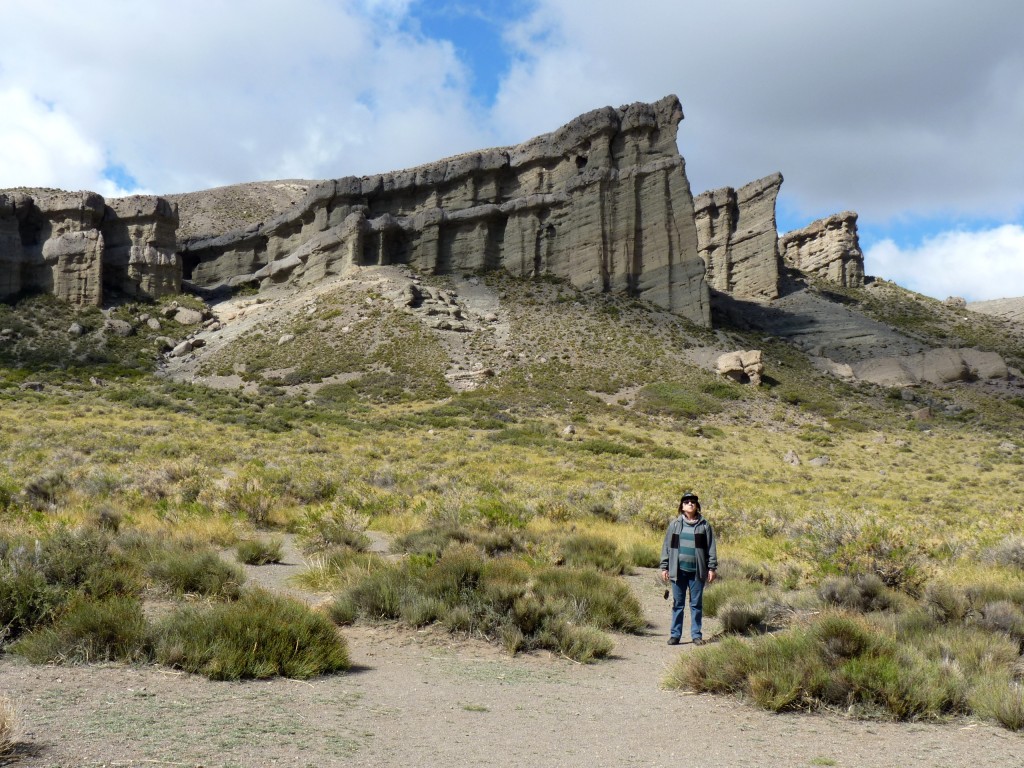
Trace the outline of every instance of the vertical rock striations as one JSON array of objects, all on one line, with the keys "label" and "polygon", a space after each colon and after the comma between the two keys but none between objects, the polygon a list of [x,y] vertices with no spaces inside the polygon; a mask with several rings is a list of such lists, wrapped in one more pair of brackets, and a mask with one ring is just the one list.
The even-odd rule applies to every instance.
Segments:
[{"label": "vertical rock striations", "polygon": [[778,251],[775,205],[783,177],[777,173],[747,184],[738,190],[727,187],[703,193],[696,198],[694,203],[699,252],[706,265],[706,279],[711,289],[740,298],[773,299],[779,296],[780,263]]},{"label": "vertical rock striations", "polygon": [[846,287],[862,287],[864,283],[864,263],[857,232],[857,213],[845,211],[814,222],[802,229],[790,232],[780,238],[779,247],[785,266],[822,278]]},{"label": "vertical rock striations", "polygon": [[177,254],[176,230],[178,223],[177,207],[157,196],[133,196],[109,200],[101,227],[106,247],[103,278],[105,289],[131,297],[154,298],[179,292],[181,284],[181,264]]},{"label": "vertical rock striations", "polygon": [[102,304],[105,289],[131,296],[152,298],[181,291],[180,267],[176,254],[177,210],[159,197],[137,197],[114,200],[108,205],[100,195],[90,192],[69,192],[54,190],[12,190],[0,194],[0,300],[12,298],[23,292],[45,292],[78,306]]},{"label": "vertical rock striations", "polygon": [[615,109],[607,107],[584,114],[556,131],[514,147],[470,153],[396,173],[330,180],[312,187],[297,209],[243,231],[182,244],[183,276],[200,286],[249,281],[308,283],[359,265],[405,263],[435,273],[502,268],[517,276],[548,274],[562,277],[583,290],[622,292],[649,300],[705,326],[711,321],[704,267],[698,256],[692,196],[676,143],[677,126],[683,116],[678,99],[671,95],[653,104],[638,103]]}]

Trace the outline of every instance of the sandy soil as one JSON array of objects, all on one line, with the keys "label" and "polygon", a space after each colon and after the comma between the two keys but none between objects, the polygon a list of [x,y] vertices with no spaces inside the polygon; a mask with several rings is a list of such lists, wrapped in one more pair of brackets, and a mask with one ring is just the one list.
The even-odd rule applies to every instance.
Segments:
[{"label": "sandy soil", "polygon": [[[15,766],[444,766],[700,766],[1024,766],[1024,736],[968,720],[942,724],[862,722],[835,715],[772,715],[730,698],[663,690],[659,682],[678,655],[694,652],[692,646],[667,647],[668,607],[648,570],[626,578],[643,603],[651,625],[643,635],[617,635],[614,659],[583,666],[548,653],[511,657],[482,641],[453,637],[434,629],[419,631],[388,625],[344,628],[354,665],[348,674],[307,681],[282,680],[223,684],[158,668],[105,665],[86,667],[32,666],[8,656],[0,657],[0,691],[16,701],[22,719],[22,745]],[[286,579],[304,566],[290,541],[284,564],[251,569],[252,581],[271,588],[289,588]],[[314,603],[324,597],[288,590]]]}]

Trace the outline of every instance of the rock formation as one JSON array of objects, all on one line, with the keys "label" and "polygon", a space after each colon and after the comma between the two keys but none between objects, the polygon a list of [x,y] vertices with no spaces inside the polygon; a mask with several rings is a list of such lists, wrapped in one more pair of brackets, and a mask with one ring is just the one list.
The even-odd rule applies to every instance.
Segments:
[{"label": "rock formation", "polygon": [[106,246],[104,258],[104,284],[106,288],[129,296],[153,298],[181,292],[181,264],[177,254],[176,230],[178,223],[177,208],[166,200],[155,196],[132,196],[110,200],[107,206],[103,222],[103,233]]},{"label": "rock formation", "polygon": [[761,350],[743,350],[723,354],[716,360],[716,372],[720,375],[726,376],[739,383],[748,383],[756,386],[760,385],[764,371],[763,357]]},{"label": "rock formation", "polygon": [[50,293],[77,306],[102,304],[105,289],[127,295],[153,298],[180,291],[180,267],[176,253],[177,210],[159,197],[133,197],[113,201],[108,205],[100,195],[90,192],[69,192],[50,190],[13,190],[0,194],[0,299],[7,299],[26,291]]},{"label": "rock formation", "polygon": [[864,263],[857,232],[857,213],[847,211],[813,222],[805,228],[787,233],[779,239],[779,250],[785,266],[848,287],[862,287],[864,283]]},{"label": "rock formation", "polygon": [[775,203],[784,177],[777,173],[742,186],[739,190],[728,187],[702,193],[694,201],[699,253],[706,263],[706,279],[711,289],[739,298],[772,299],[779,296],[780,265],[777,244],[777,228],[775,216]]},{"label": "rock formation", "polygon": [[962,381],[978,381],[1005,380],[1010,375],[1006,363],[998,353],[986,352],[972,348],[962,349],[938,348],[914,355],[894,357],[879,357],[862,361],[850,366],[850,372],[855,379],[891,387],[915,386],[922,383],[945,384]]},{"label": "rock formation", "polygon": [[683,115],[678,99],[671,95],[653,104],[638,103],[615,109],[608,107],[584,114],[558,130],[514,147],[470,153],[398,173],[330,180],[312,187],[300,205],[268,222],[222,236],[182,243],[184,277],[197,285],[292,282],[306,284],[360,265],[406,263],[426,272],[443,273],[503,268],[517,277],[551,273],[584,290],[623,292],[648,300],[705,326],[710,325],[709,294],[697,248],[692,198],[676,143],[677,126]]}]

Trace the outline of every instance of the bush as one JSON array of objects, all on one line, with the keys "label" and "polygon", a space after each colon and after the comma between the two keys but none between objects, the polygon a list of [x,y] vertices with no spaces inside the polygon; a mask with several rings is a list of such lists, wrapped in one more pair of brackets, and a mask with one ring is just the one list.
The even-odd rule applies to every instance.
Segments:
[{"label": "bush", "polygon": [[1014,537],[991,549],[987,554],[988,558],[1001,565],[1021,570],[1024,570],[1024,538]]},{"label": "bush", "polygon": [[126,597],[111,597],[104,600],[75,599],[51,626],[39,628],[24,636],[12,646],[11,650],[34,663],[90,663],[115,660],[132,661],[144,658],[147,654],[147,625],[138,599]]},{"label": "bush", "polygon": [[729,634],[749,634],[757,632],[763,628],[765,620],[765,610],[762,606],[735,600],[724,604],[718,614],[722,627],[723,632]]},{"label": "bush", "polygon": [[561,562],[570,567],[583,568],[588,567],[610,573],[621,574],[627,570],[628,564],[626,559],[613,542],[597,536],[586,534],[573,534],[562,540],[559,549],[559,558]]},{"label": "bush", "polygon": [[968,599],[961,588],[952,586],[943,582],[932,582],[926,588],[923,597],[923,601],[930,616],[940,623],[960,623],[965,617],[969,609]]},{"label": "bush", "polygon": [[365,532],[370,520],[342,507],[317,507],[308,512],[300,527],[300,535],[303,542],[303,548],[306,553],[320,552],[342,546],[355,550],[364,551],[369,547],[370,541]]},{"label": "bush", "polygon": [[281,563],[282,559],[283,540],[278,537],[268,540],[259,539],[242,541],[236,547],[237,558],[240,562],[250,565],[261,565]]},{"label": "bush", "polygon": [[974,713],[982,717],[996,721],[1006,728],[1016,731],[1024,730],[1024,686],[1021,681],[1004,674],[994,674],[983,678],[972,687],[969,696],[970,705]]},{"label": "bush", "polygon": [[949,713],[965,711],[967,706],[962,677],[950,674],[947,666],[910,649],[903,648],[896,640],[852,616],[841,614],[826,614],[809,624],[747,642],[732,639],[681,657],[666,679],[667,686],[702,691],[743,693],[763,707],[772,711],[810,709],[825,705],[888,715],[894,719],[937,718]]},{"label": "bush", "polygon": [[279,676],[300,679],[346,670],[350,665],[347,646],[328,618],[291,599],[275,596],[263,590],[247,591],[237,602],[205,608],[188,607],[177,611],[158,625],[154,632],[154,654],[159,663],[218,680],[230,680]]},{"label": "bush", "polygon": [[893,605],[893,600],[879,577],[873,574],[868,574],[849,578],[845,577],[829,579],[822,583],[819,589],[819,595],[824,602],[831,605],[861,612],[889,610]]},{"label": "bush", "polygon": [[176,594],[193,594],[230,599],[238,598],[246,575],[238,566],[224,561],[214,552],[207,550],[194,551],[182,546],[172,546],[157,553],[148,566],[148,574]]},{"label": "bush", "polygon": [[52,619],[60,605],[64,602],[65,594],[61,589],[49,584],[40,572],[30,569],[21,569],[15,570],[0,566],[0,644],[7,639],[12,639]]},{"label": "bush", "polygon": [[13,703],[5,696],[0,696],[0,759],[13,753],[16,745],[18,733],[18,715]]},{"label": "bush", "polygon": [[1018,643],[1020,647],[1024,650],[1024,611],[1015,603],[1005,600],[986,604],[981,610],[979,615],[975,620],[979,626],[990,631],[1003,633]]},{"label": "bush", "polygon": [[764,589],[759,585],[745,581],[722,577],[717,579],[710,587],[705,589],[703,596],[703,608],[705,616],[714,618],[718,616],[721,609],[728,602],[744,601],[749,602]]}]

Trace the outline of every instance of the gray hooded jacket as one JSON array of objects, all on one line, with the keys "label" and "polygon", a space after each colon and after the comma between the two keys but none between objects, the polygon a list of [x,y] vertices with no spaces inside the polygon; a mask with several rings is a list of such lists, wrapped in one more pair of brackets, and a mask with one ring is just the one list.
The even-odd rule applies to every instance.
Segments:
[{"label": "gray hooded jacket", "polygon": [[[698,579],[707,582],[708,570],[717,570],[718,566],[716,544],[712,527],[701,515],[694,527]],[[684,524],[682,514],[670,521],[666,532],[662,549],[660,567],[663,571],[667,570],[672,581],[677,581],[679,542],[681,529]]]}]

